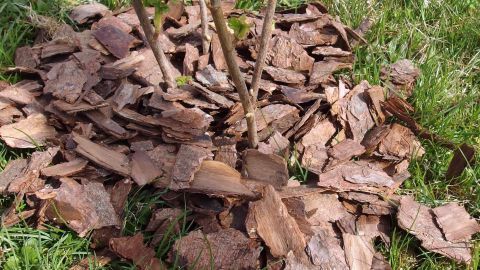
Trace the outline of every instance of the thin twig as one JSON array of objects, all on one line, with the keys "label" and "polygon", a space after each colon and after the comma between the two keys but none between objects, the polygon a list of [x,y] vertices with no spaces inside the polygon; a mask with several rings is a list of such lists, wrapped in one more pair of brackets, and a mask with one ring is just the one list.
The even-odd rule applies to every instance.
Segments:
[{"label": "thin twig", "polygon": [[176,84],[175,80],[172,75],[169,64],[169,61],[163,51],[161,45],[155,37],[153,27],[151,24],[146,11],[142,3],[142,0],[133,0],[133,5],[135,12],[137,15],[148,42],[159,65],[164,79],[168,86],[172,88],[176,88]]},{"label": "thin twig", "polygon": [[240,70],[236,61],[236,56],[230,34],[227,29],[222,9],[220,0],[210,0],[210,9],[215,25],[222,49],[224,57],[226,61],[228,69],[241,100],[247,124],[248,132],[248,140],[250,148],[256,148],[258,144],[258,139],[257,128],[255,120],[255,109],[246,86],[244,79],[240,72]]},{"label": "thin twig", "polygon": [[267,55],[269,44],[272,34],[273,26],[272,24],[277,0],[269,0],[268,3],[263,23],[261,36],[259,53],[256,62],[252,79],[251,89],[250,93],[254,101],[256,101],[258,93],[261,76],[265,65],[265,60]]},{"label": "thin twig", "polygon": [[208,20],[207,7],[205,1],[205,0],[199,0],[200,12],[201,18],[202,38],[202,45],[203,55],[204,55],[208,54],[209,50],[210,43],[211,37],[209,36],[208,25]]}]

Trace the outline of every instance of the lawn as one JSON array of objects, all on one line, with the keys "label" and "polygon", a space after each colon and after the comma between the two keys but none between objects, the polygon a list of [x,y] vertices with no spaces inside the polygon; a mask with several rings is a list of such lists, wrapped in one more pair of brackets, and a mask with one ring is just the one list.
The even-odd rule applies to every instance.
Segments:
[{"label": "lawn", "polygon": [[[467,143],[473,145],[480,151],[480,45],[480,0],[324,0],[331,13],[339,16],[345,24],[355,27],[367,16],[375,22],[366,38],[370,44],[355,49],[356,61],[353,74],[356,81],[367,80],[372,84],[380,84],[380,69],[382,65],[404,58],[412,59],[422,71],[410,101],[415,107],[415,120],[431,131],[458,144]],[[57,228],[39,231],[20,225],[10,229],[0,231],[0,266],[4,269],[68,269],[73,262],[90,254],[87,240],[79,238],[73,233]],[[461,202],[475,218],[480,218],[480,195],[479,190],[480,166],[468,167],[459,178],[449,182],[445,181],[445,173],[452,155],[451,151],[428,141],[421,141],[427,153],[420,159],[410,165],[411,178],[405,182],[400,192],[404,194],[413,194],[418,201],[434,206],[453,201]],[[67,12],[74,0],[8,0],[0,5],[0,67],[12,66],[15,47],[31,42],[34,35],[34,28],[28,22],[30,11],[68,21]],[[437,255],[422,250],[414,239],[398,230],[394,235],[391,247],[381,247],[394,269],[463,269],[464,266],[457,265]],[[148,220],[150,205],[163,203],[143,191],[139,191],[129,201],[128,207],[127,234],[131,235],[142,228],[142,218]],[[14,152],[0,144],[0,169],[11,159],[19,155],[27,155],[27,152]],[[238,6],[254,10],[262,5],[258,0],[241,0]],[[471,268],[478,269],[480,250],[480,240],[477,236],[474,259]],[[127,0],[102,0],[112,8],[125,4]],[[302,0],[278,0],[280,6],[293,7]],[[113,269],[135,269],[130,265],[122,263],[109,267]],[[14,76],[5,76],[0,73],[0,79],[13,82],[18,79]],[[1,198],[0,210],[12,201],[8,198]],[[480,160],[477,154],[477,165]]]}]

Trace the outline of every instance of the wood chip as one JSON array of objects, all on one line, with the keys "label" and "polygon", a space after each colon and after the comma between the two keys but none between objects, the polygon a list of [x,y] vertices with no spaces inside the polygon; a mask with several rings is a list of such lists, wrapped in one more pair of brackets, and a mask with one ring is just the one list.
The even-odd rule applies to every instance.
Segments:
[{"label": "wood chip", "polygon": [[313,264],[317,266],[315,269],[348,269],[345,259],[345,254],[343,249],[341,248],[339,239],[338,239],[331,235],[326,231],[319,231],[311,238],[307,245],[307,253],[310,257]]},{"label": "wood chip", "polygon": [[320,146],[325,146],[327,143],[335,133],[336,129],[332,122],[331,123],[328,119],[324,119],[317,122],[312,129],[306,133],[303,137],[300,142],[303,147],[307,147],[307,146],[316,144]]},{"label": "wood chip", "polygon": [[243,165],[242,172],[245,176],[249,178],[254,179],[262,183],[269,184],[276,188],[279,188],[286,185],[289,178],[287,164],[285,159],[280,156],[273,154],[264,154],[257,150],[253,149],[247,149],[243,155]]},{"label": "wood chip", "polygon": [[131,261],[142,270],[161,270],[168,269],[164,265],[159,259],[155,257],[155,252],[153,248],[147,247],[144,243],[143,235],[140,233],[138,233],[133,236],[129,237],[112,238],[109,242],[109,246],[111,250],[120,256],[127,259]]},{"label": "wood chip", "polygon": [[175,190],[178,189],[184,189],[189,187],[190,183],[193,179],[195,173],[199,170],[202,163],[205,159],[209,159],[213,156],[211,152],[207,149],[195,146],[189,145],[181,145],[173,168],[172,180],[171,188]]},{"label": "wood chip", "polygon": [[468,242],[473,234],[480,232],[480,226],[475,219],[470,216],[466,211],[464,207],[461,206],[456,203],[448,203],[448,204],[432,209],[432,210],[435,215],[437,223],[442,230],[446,240],[454,243],[463,242]]},{"label": "wood chip", "polygon": [[281,156],[286,156],[288,153],[290,146],[290,141],[286,138],[279,132],[278,131],[274,131],[272,135],[269,137],[267,142],[259,142],[258,149],[261,153],[268,154],[275,154]]},{"label": "wood chip", "polygon": [[237,153],[236,147],[235,143],[230,145],[223,145],[218,147],[215,156],[214,160],[217,161],[222,162],[228,165],[233,168],[237,167],[236,166],[238,156]]},{"label": "wood chip", "polygon": [[9,162],[0,174],[0,194],[4,194],[8,187],[11,182],[20,177],[26,172],[24,171],[27,167],[28,163],[27,159],[16,159]]},{"label": "wood chip", "polygon": [[73,103],[77,100],[81,93],[84,85],[87,81],[88,78],[86,72],[81,69],[75,61],[71,60],[71,61],[60,63],[55,65],[47,74],[48,81],[45,84],[44,93],[50,93],[56,98],[64,100],[69,103]]},{"label": "wood chip", "polygon": [[111,25],[107,25],[93,31],[92,35],[113,55],[118,58],[123,58],[127,56],[129,52],[129,48],[133,46],[136,41],[134,37],[124,32],[115,26]]},{"label": "wood chip", "polygon": [[213,60],[216,69],[219,70],[227,70],[227,65],[225,60],[220,42],[220,41],[217,34],[213,32],[211,39],[211,45]]},{"label": "wood chip", "polygon": [[124,78],[133,74],[145,59],[144,55],[134,51],[128,56],[124,58],[115,61],[111,63],[108,63],[102,66],[100,72],[100,76],[104,79],[112,80]]},{"label": "wood chip", "polygon": [[110,200],[115,211],[119,217],[122,217],[124,211],[128,196],[132,188],[132,181],[128,179],[124,179],[124,180],[117,181],[113,187],[109,190],[110,196]]},{"label": "wood chip", "polygon": [[346,139],[337,144],[328,150],[328,154],[331,159],[329,163],[329,167],[331,167],[341,163],[349,160],[353,157],[362,155],[365,151],[365,147],[358,142],[350,139]]},{"label": "wood chip", "polygon": [[344,244],[346,260],[350,269],[355,270],[370,270],[371,268],[374,255],[375,251],[374,250],[373,244],[370,239],[366,236],[355,235],[349,234],[343,234],[342,236]]},{"label": "wood chip", "polygon": [[330,77],[333,73],[342,69],[351,69],[353,64],[349,63],[344,63],[331,60],[329,61],[323,61],[315,62],[312,69],[310,73],[310,78],[309,83],[313,85],[314,84],[318,84],[327,83]]},{"label": "wood chip", "polygon": [[191,190],[208,194],[220,196],[232,196],[247,197],[252,198],[256,196],[245,186],[242,180],[239,172],[224,163],[216,161],[204,160],[199,169],[195,174],[190,186]]},{"label": "wood chip", "polygon": [[152,182],[162,175],[162,171],[160,170],[146,153],[142,151],[136,151],[131,158],[131,176],[134,181],[140,186],[151,183]]},{"label": "wood chip", "polygon": [[41,170],[41,174],[48,177],[56,177],[58,178],[70,176],[82,171],[86,166],[88,162],[88,161],[85,160],[80,158],[78,158],[71,161],[50,166]]},{"label": "wood chip", "polygon": [[114,172],[123,176],[130,176],[130,168],[129,161],[126,155],[110,149],[95,143],[77,134],[73,133],[72,138],[77,144],[75,151],[87,159],[100,166],[106,169]]},{"label": "wood chip", "polygon": [[381,140],[378,147],[378,151],[383,157],[385,159],[395,160],[412,159],[421,157],[425,152],[425,151],[418,140],[410,129],[399,124],[395,123],[391,125],[390,130],[386,136]]},{"label": "wood chip", "polygon": [[38,53],[37,51],[31,48],[33,47],[28,46],[24,46],[22,47],[18,47],[15,51],[15,61],[14,59],[15,66],[19,66],[31,68],[35,68],[39,65],[40,61]]},{"label": "wood chip", "polygon": [[191,232],[187,235],[176,241],[173,248],[174,256],[178,256],[179,260],[179,265],[186,268],[193,267],[200,269],[212,268],[217,269],[231,269],[232,266],[239,269],[256,269],[258,266],[258,258],[261,252],[261,248],[258,243],[248,238],[240,231],[233,229],[225,229],[215,233],[205,234],[198,230]]},{"label": "wood chip", "polygon": [[34,148],[45,145],[47,140],[56,138],[57,134],[56,130],[52,126],[48,125],[45,115],[41,114],[34,114],[29,116],[25,119],[23,119],[16,123],[7,125],[0,127],[0,136],[5,143],[9,146],[15,148]]},{"label": "wood chip", "polygon": [[193,82],[192,81],[192,85],[195,86],[195,90],[198,92],[208,100],[214,103],[223,108],[230,108],[234,106],[236,104],[230,100],[225,97],[210,90],[197,83]]},{"label": "wood chip", "polygon": [[97,22],[93,23],[91,29],[94,30],[101,28],[105,26],[109,26],[109,25],[117,27],[117,28],[126,33],[130,33],[132,30],[132,26],[117,16],[118,17],[112,16],[106,16],[101,19]]},{"label": "wood chip", "polygon": [[430,251],[438,253],[459,262],[468,263],[471,259],[471,251],[467,243],[452,243],[445,240],[441,230],[437,226],[435,222],[435,215],[431,209],[414,201],[413,197],[405,196],[400,199],[400,205],[397,214],[398,225],[403,229],[417,237],[421,242],[422,247]]},{"label": "wood chip", "polygon": [[390,84],[394,89],[399,92],[394,93],[403,97],[410,97],[412,93],[415,82],[417,78],[420,74],[420,70],[414,66],[414,65],[410,60],[406,59],[402,59],[388,66],[382,67],[381,72],[381,76],[382,80]]},{"label": "wood chip", "polygon": [[299,104],[308,102],[319,99],[320,98],[324,98],[323,94],[312,92],[313,91],[308,91],[304,89],[295,88],[287,86],[279,86],[280,91],[285,95],[290,102]]},{"label": "wood chip", "polygon": [[278,194],[272,186],[268,185],[265,188],[262,200],[249,203],[249,211],[247,220],[252,220],[252,224],[247,224],[247,231],[258,234],[269,248],[271,253],[275,257],[287,256],[289,251],[293,251],[295,255],[301,257],[306,246],[306,241],[294,218],[289,215],[286,207]]},{"label": "wood chip", "polygon": [[449,180],[455,179],[461,175],[465,168],[473,164],[475,155],[475,149],[467,144],[463,143],[459,148],[454,151],[453,155],[446,173],[446,179]]},{"label": "wood chip", "polygon": [[[277,36],[272,38],[269,44],[270,47],[269,52],[267,55],[267,63],[268,63],[275,67],[286,69],[292,69],[296,71],[305,71],[310,72],[313,66],[314,60],[312,57],[310,57],[303,47],[294,40],[284,36]],[[252,54],[254,59],[256,59],[256,53]]]},{"label": "wood chip", "polygon": [[[158,86],[162,82],[164,82],[163,75],[151,49],[145,49],[140,51],[140,55],[145,59],[141,63],[136,69],[136,71],[132,75],[133,79],[134,78],[143,84],[146,85]],[[170,70],[172,73],[173,77],[181,76],[181,73],[172,65],[170,65]]]},{"label": "wood chip", "polygon": [[73,8],[70,14],[70,18],[76,22],[80,24],[86,23],[88,20],[98,16],[100,17],[104,16],[110,12],[108,8],[104,5],[99,3],[92,3],[90,4],[86,4],[77,6]]},{"label": "wood chip", "polygon": [[291,84],[303,84],[306,80],[306,78],[302,73],[287,69],[268,66],[267,65],[264,69],[267,74],[271,76],[274,81],[286,83]]},{"label": "wood chip", "polygon": [[75,231],[82,237],[93,229],[97,229],[108,226],[120,226],[120,221],[110,201],[110,197],[101,183],[95,182],[90,182],[83,184],[78,184],[75,180],[68,178],[61,178],[61,187],[53,191],[57,194],[53,199],[53,203],[46,212],[48,217],[55,220],[60,223],[66,222],[68,227]]},{"label": "wood chip", "polygon": [[183,62],[183,74],[186,76],[193,76],[197,66],[198,66],[199,54],[199,50],[195,47],[188,43],[186,43],[185,46],[185,56]]}]

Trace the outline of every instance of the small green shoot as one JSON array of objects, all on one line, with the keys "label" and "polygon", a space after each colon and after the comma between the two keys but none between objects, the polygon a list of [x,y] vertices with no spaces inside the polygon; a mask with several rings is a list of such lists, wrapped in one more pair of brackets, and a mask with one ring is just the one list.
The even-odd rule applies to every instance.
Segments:
[{"label": "small green shoot", "polygon": [[237,40],[242,40],[246,38],[250,30],[251,25],[247,22],[247,19],[245,15],[243,15],[239,17],[232,17],[228,19],[228,26],[234,31],[234,35]]},{"label": "small green shoot", "polygon": [[175,78],[177,85],[178,86],[180,87],[186,85],[190,83],[193,79],[191,76],[180,76]]}]

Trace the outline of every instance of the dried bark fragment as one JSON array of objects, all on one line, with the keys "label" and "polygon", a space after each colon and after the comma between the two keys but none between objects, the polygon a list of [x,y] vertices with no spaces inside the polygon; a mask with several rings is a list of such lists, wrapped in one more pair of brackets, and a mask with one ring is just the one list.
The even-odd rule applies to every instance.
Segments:
[{"label": "dried bark fragment", "polygon": [[59,147],[50,147],[46,151],[38,152],[34,152],[31,156],[29,160],[28,165],[24,170],[22,174],[14,179],[8,186],[8,192],[13,193],[29,193],[37,191],[44,187],[45,181],[39,177],[40,175],[40,170],[48,166],[52,161],[55,156],[59,151]]},{"label": "dried bark fragment", "polygon": [[335,190],[349,190],[371,192],[379,192],[394,187],[395,183],[392,178],[382,171],[365,162],[357,161],[359,162],[351,161],[336,166],[331,170],[319,175],[319,180],[318,185],[327,188],[332,188]]},{"label": "dried bark fragment", "polygon": [[293,251],[295,255],[301,257],[304,252],[306,244],[303,234],[300,230],[294,218],[289,215],[286,207],[281,200],[281,198],[272,186],[269,185],[265,187],[263,197],[261,200],[249,203],[249,213],[247,219],[253,220],[253,224],[247,225],[247,232],[256,232],[264,241],[270,249],[271,254],[275,257],[287,256],[289,251]]},{"label": "dried bark fragment", "polygon": [[232,267],[240,269],[256,269],[258,266],[258,258],[261,252],[261,248],[258,243],[248,238],[241,232],[235,229],[230,228],[217,232],[204,235],[201,231],[197,230],[190,233],[175,242],[173,250],[173,256],[178,256],[181,267],[194,267],[200,269],[212,268],[217,269],[231,269]]},{"label": "dried bark fragment", "polygon": [[0,110],[0,126],[8,125],[9,124],[20,121],[23,117],[23,113],[15,107],[11,106],[8,106]]},{"label": "dried bark fragment", "polygon": [[303,147],[306,147],[314,144],[321,145],[325,146],[327,143],[335,133],[336,129],[332,122],[327,119],[323,119],[315,124],[313,128],[304,135],[300,142]]},{"label": "dried bark fragment", "polygon": [[71,161],[50,166],[41,170],[41,174],[47,177],[65,177],[70,176],[82,171],[86,166],[88,162],[88,161],[85,160],[80,158],[78,158]]},{"label": "dried bark fragment", "polygon": [[162,170],[162,175],[155,184],[157,186],[164,187],[168,187],[170,183],[174,165],[175,164],[176,156],[177,151],[175,145],[164,144],[160,144],[150,151],[146,151],[146,152],[156,165],[156,166]]},{"label": "dried bark fragment", "polygon": [[128,196],[128,195],[132,188],[132,181],[128,179],[124,179],[124,180],[117,181],[110,191],[109,190],[110,196],[110,200],[115,211],[120,218],[123,214],[123,213]]},{"label": "dried bark fragment", "polygon": [[431,209],[414,201],[413,197],[405,196],[400,199],[400,205],[398,209],[397,216],[398,224],[401,228],[414,235],[421,241],[421,245],[428,250],[435,252],[457,261],[467,263],[471,260],[471,251],[468,243],[452,243],[445,240],[441,230],[437,226],[435,222],[435,215]]},{"label": "dried bark fragment", "polygon": [[15,51],[15,61],[14,59],[15,66],[21,66],[31,68],[36,68],[40,61],[38,54],[32,47],[28,46],[21,46],[23,47],[18,47]]},{"label": "dried bark fragment", "polygon": [[396,160],[411,159],[417,158],[422,156],[425,152],[423,148],[420,143],[411,130],[401,125],[395,123],[391,125],[390,130],[386,136],[380,141],[378,148],[378,152],[382,155],[384,159]]},{"label": "dried bark fragment", "polygon": [[230,145],[222,145],[218,147],[215,156],[214,160],[217,161],[222,162],[228,165],[233,168],[237,167],[236,166],[238,156],[237,153],[236,147],[235,143]]},{"label": "dried bark fragment", "polygon": [[375,253],[373,245],[369,237],[365,236],[356,235],[348,234],[343,234],[342,236],[344,244],[346,260],[350,269],[355,270],[370,270],[372,265],[373,258]]},{"label": "dried bark fragment", "polygon": [[167,36],[175,40],[188,36],[196,31],[200,25],[200,21],[195,21],[183,26],[179,28],[174,28],[172,27],[168,28],[165,32]]},{"label": "dried bark fragment", "polygon": [[[269,52],[267,55],[267,63],[275,67],[286,69],[292,69],[296,71],[309,71],[313,68],[314,59],[310,57],[303,47],[294,40],[290,38],[283,36],[277,36],[271,39],[269,47],[270,47]],[[256,58],[256,54],[252,54],[253,58]]]},{"label": "dried bark fragment", "polygon": [[197,48],[186,42],[185,47],[185,56],[183,62],[183,74],[186,76],[191,76],[193,75],[198,64],[199,56],[199,52]]},{"label": "dried bark fragment", "polygon": [[77,46],[71,42],[60,40],[54,40],[49,42],[42,45],[41,54],[42,61],[46,58],[55,56],[60,55],[64,55],[73,53],[77,48]]},{"label": "dried bark fragment", "polygon": [[392,270],[392,269],[389,263],[385,258],[382,253],[378,252],[377,251],[374,255],[372,262],[371,270]]},{"label": "dried bark fragment", "polygon": [[7,212],[3,212],[1,219],[2,228],[8,228],[13,226],[23,221],[24,222],[35,214],[36,210],[36,209],[29,210],[25,210],[18,213],[13,209],[11,209],[11,210]]},{"label": "dried bark fragment", "polygon": [[391,84],[392,87],[399,92],[394,93],[399,94],[405,97],[410,97],[412,93],[415,82],[417,78],[420,74],[420,70],[414,66],[410,60],[406,59],[402,59],[388,66],[382,67],[381,72],[381,79],[386,82]]},{"label": "dried bark fragment", "polygon": [[451,180],[456,178],[460,176],[466,167],[471,165],[474,163],[475,153],[475,149],[467,144],[463,143],[459,148],[454,151],[453,155],[446,173],[446,179]]},{"label": "dried bark fragment", "polygon": [[262,183],[269,184],[276,188],[279,188],[286,185],[289,178],[287,165],[285,159],[280,156],[273,154],[264,154],[257,150],[253,149],[248,149],[244,152],[243,159],[243,166],[242,171],[244,175],[249,178],[257,180]]},{"label": "dried bark fragment", "polygon": [[81,237],[85,236],[91,229],[99,229],[108,226],[120,226],[120,221],[110,201],[110,197],[101,183],[95,182],[90,182],[83,184],[78,184],[75,180],[68,178],[61,178],[61,187],[53,191],[57,195],[53,198],[52,203],[47,210],[47,216],[51,219],[58,221],[56,222],[64,223],[73,230],[77,232]]},{"label": "dried bark fragment", "polygon": [[115,121],[108,117],[103,113],[100,111],[89,111],[84,113],[91,121],[106,133],[111,135],[117,138],[122,139],[129,137],[129,132],[125,129],[119,124]]},{"label": "dried bark fragment", "polygon": [[73,104],[71,104],[61,100],[56,100],[51,103],[55,108],[68,114],[76,114],[74,113],[89,111],[104,107],[107,107],[109,104],[105,102],[94,106],[89,104],[85,102],[80,102]]},{"label": "dried bark fragment", "polygon": [[281,85],[282,86],[279,86],[281,92],[286,96],[289,101],[295,103],[299,104],[304,103],[321,98],[325,98],[322,94],[313,92],[311,91],[307,91],[306,89],[302,89],[285,86]]},{"label": "dried bark fragment", "polygon": [[315,62],[311,71],[309,83],[312,84],[319,84],[328,82],[330,76],[335,72],[342,69],[351,69],[353,64],[349,63],[338,62],[336,61],[330,60],[328,61],[323,61]]},{"label": "dried bark fragment", "polygon": [[[258,131],[261,131],[274,121],[282,118],[288,115],[296,113],[298,114],[298,109],[294,106],[283,104],[273,104],[263,107],[262,109],[255,112],[256,117],[255,118]],[[245,119],[242,119],[241,121],[232,126],[226,131],[228,134],[243,133],[247,131],[247,124]]]},{"label": "dried bark fragment", "polygon": [[350,98],[348,102],[346,114],[346,119],[345,119],[348,123],[349,131],[351,134],[351,138],[356,141],[361,142],[366,134],[375,124],[369,110],[365,95],[364,90],[369,88],[368,82],[362,81],[359,85],[355,86],[349,94]]},{"label": "dried bark fragment", "polygon": [[295,23],[292,25],[288,34],[292,38],[297,42],[302,45],[310,46],[325,45],[334,45],[339,40],[339,36],[329,25],[330,15],[325,15],[317,21],[303,24]]},{"label": "dried bark fragment", "polygon": [[213,60],[216,69],[219,70],[225,70],[227,69],[227,65],[223,54],[221,46],[220,41],[217,34],[213,33],[211,39],[211,44]]},{"label": "dried bark fragment", "polygon": [[310,171],[320,175],[328,161],[328,157],[327,150],[321,142],[317,144],[312,144],[305,147],[302,158],[301,162],[303,167],[304,167]]},{"label": "dried bark fragment", "polygon": [[[140,55],[145,58],[144,59],[133,74],[132,77],[139,81],[143,84],[148,85],[158,86],[162,82],[164,82],[163,74],[157,62],[151,49],[145,49],[140,51]],[[168,61],[169,68],[174,78],[179,76],[182,74]]]},{"label": "dried bark fragment", "polygon": [[75,151],[87,159],[100,166],[106,169],[114,172],[123,176],[130,176],[130,167],[129,162],[127,156],[123,154],[100,145],[80,136],[80,135],[73,133],[72,138],[77,144]]},{"label": "dried bark fragment", "polygon": [[102,66],[100,70],[100,76],[104,79],[113,80],[127,77],[135,72],[138,66],[145,60],[145,56],[135,51],[128,56],[124,58],[115,61],[111,63],[108,63]]},{"label": "dried bark fragment", "polygon": [[147,247],[143,242],[143,236],[141,233],[137,233],[137,234],[131,237],[126,237],[114,238],[110,239],[109,244],[110,249],[117,254],[122,257],[132,261],[139,269],[146,270],[162,270],[167,269],[165,265],[159,259],[155,257],[155,251],[151,248]]},{"label": "dried bark fragment", "polygon": [[193,86],[195,86],[195,90],[198,92],[208,100],[214,103],[223,108],[230,108],[234,106],[236,104],[230,100],[225,97],[210,90],[197,83],[193,82]]},{"label": "dried bark fragment", "polygon": [[71,60],[70,61],[56,64],[47,74],[48,81],[46,81],[44,89],[44,93],[50,93],[56,98],[64,100],[69,103],[72,103],[76,101],[80,95],[84,86],[87,81],[87,75],[85,71],[81,69],[75,61]]},{"label": "dried bark fragment", "polygon": [[129,52],[129,48],[136,42],[136,39],[132,36],[124,32],[118,28],[112,25],[107,25],[96,30],[91,34],[113,55],[118,58],[123,58],[127,56]]},{"label": "dried bark fragment", "polygon": [[205,159],[211,159],[212,155],[211,151],[197,146],[189,145],[181,145],[178,153],[176,159],[175,164],[173,168],[171,188],[175,190],[178,189],[184,189],[189,187],[190,183],[193,179],[195,173],[199,170],[202,163]]},{"label": "dried bark fragment", "polygon": [[70,14],[70,18],[76,22],[80,24],[86,23],[89,19],[92,19],[98,16],[100,17],[104,16],[110,12],[108,8],[104,5],[99,3],[93,3],[89,4],[86,4],[77,6],[73,8]]},{"label": "dried bark fragment", "polygon": [[365,93],[369,103],[370,107],[370,111],[373,118],[377,126],[378,126],[384,123],[386,117],[382,110],[381,103],[385,101],[385,93],[383,88],[379,86],[372,86],[371,88],[366,90]]},{"label": "dried bark fragment", "polygon": [[331,167],[343,162],[350,160],[353,157],[362,155],[365,151],[365,147],[358,142],[350,139],[346,139],[337,144],[328,150],[328,154],[331,159],[328,166]]},{"label": "dried bark fragment", "polygon": [[[33,93],[32,93],[34,89],[30,89],[30,87],[33,83],[33,81],[28,81],[24,80],[12,85],[6,87],[0,91],[0,98],[8,100],[21,105],[26,105],[31,104],[35,102],[35,97]],[[36,81],[35,84],[39,84]],[[40,86],[41,89],[41,85],[37,85]],[[10,103],[5,103],[8,104]]]},{"label": "dried bark fragment", "polygon": [[146,153],[142,151],[136,151],[131,158],[131,176],[134,181],[140,186],[151,183],[158,177],[162,175],[160,168],[156,167],[154,163]]},{"label": "dried bark fragment", "polygon": [[48,125],[45,115],[41,114],[34,114],[29,116],[25,119],[20,120],[19,122],[7,125],[0,127],[0,135],[7,145],[14,148],[34,148],[45,145],[46,141],[54,138],[57,136],[57,132],[52,126]]},{"label": "dried bark fragment", "polygon": [[287,69],[279,68],[268,66],[267,65],[264,69],[267,74],[271,76],[274,81],[286,83],[291,84],[303,84],[306,80],[306,78],[302,73]]},{"label": "dried bark fragment", "polygon": [[441,228],[446,240],[455,243],[466,241],[470,240],[472,235],[476,233],[480,232],[480,226],[475,219],[470,216],[466,211],[464,207],[461,206],[456,203],[448,203],[448,204],[432,209],[432,210],[436,217],[436,221],[440,228]]},{"label": "dried bark fragment", "polygon": [[9,162],[0,174],[0,193],[3,194],[7,189],[10,183],[16,179],[22,176],[26,172],[24,172],[27,167],[28,163],[29,162],[25,159],[16,159]]},{"label": "dried bark fragment", "polygon": [[232,88],[228,81],[227,74],[223,72],[219,71],[217,71],[212,65],[208,65],[203,69],[201,69],[195,73],[195,77],[198,81],[204,85],[209,88],[213,87],[228,90],[232,89]]},{"label": "dried bark fragment", "polygon": [[307,253],[310,257],[313,264],[316,265],[315,269],[336,269],[343,270],[348,269],[345,259],[345,254],[343,249],[341,248],[339,239],[323,230],[318,232],[311,238],[307,245],[306,249]]},{"label": "dried bark fragment", "polygon": [[290,141],[286,138],[279,132],[278,131],[274,131],[272,135],[269,138],[267,142],[260,142],[258,146],[258,150],[262,153],[267,154],[275,154],[281,156],[286,156],[289,150],[290,145]]},{"label": "dried bark fragment", "polygon": [[191,190],[207,194],[210,194],[218,196],[228,196],[247,197],[252,198],[256,195],[246,187],[241,178],[241,174],[231,167],[224,163],[216,161],[204,160],[200,168],[195,174],[193,180],[190,185]]},{"label": "dried bark fragment", "polygon": [[303,126],[312,115],[313,114],[320,108],[321,102],[323,100],[318,99],[314,104],[312,104],[302,117],[301,120],[296,123],[294,127],[285,134],[285,136],[287,139],[291,137],[292,135],[296,134],[299,129],[303,127]]},{"label": "dried bark fragment", "polygon": [[105,26],[110,26],[108,25],[114,26],[126,33],[130,33],[132,30],[132,26],[125,22],[125,21],[118,17],[112,16],[106,16],[99,20],[99,21],[92,24],[91,30],[96,30]]},{"label": "dried bark fragment", "polygon": [[347,57],[352,55],[352,52],[348,51],[345,51],[340,48],[335,47],[331,46],[318,46],[320,47],[316,47],[312,52],[313,53],[311,54],[324,56],[329,57],[327,56],[336,57]]}]

